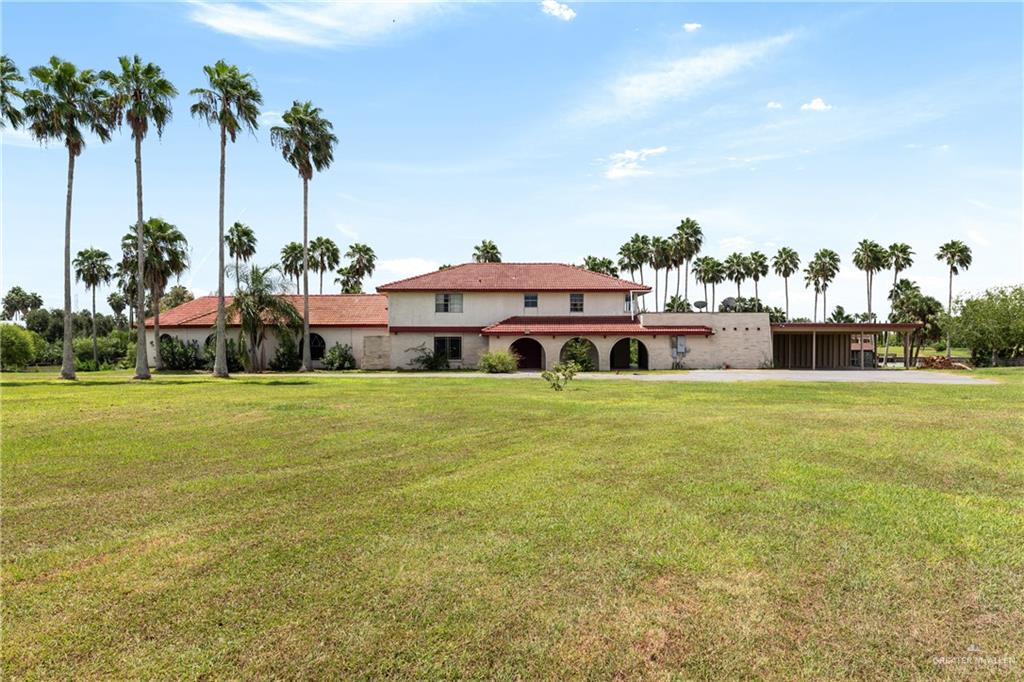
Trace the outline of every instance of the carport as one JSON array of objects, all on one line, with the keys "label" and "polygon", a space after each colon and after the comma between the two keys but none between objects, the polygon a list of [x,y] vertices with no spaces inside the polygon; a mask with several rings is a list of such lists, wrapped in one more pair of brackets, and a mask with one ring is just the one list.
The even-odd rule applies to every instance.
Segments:
[{"label": "carport", "polygon": [[[773,368],[792,369],[863,369],[874,366],[874,362],[868,365],[864,348],[868,345],[862,341],[862,337],[873,337],[887,331],[899,334],[902,340],[896,342],[896,348],[902,343],[904,367],[909,367],[910,333],[920,326],[912,323],[778,323],[772,325]],[[859,352],[852,351],[856,342]]]}]

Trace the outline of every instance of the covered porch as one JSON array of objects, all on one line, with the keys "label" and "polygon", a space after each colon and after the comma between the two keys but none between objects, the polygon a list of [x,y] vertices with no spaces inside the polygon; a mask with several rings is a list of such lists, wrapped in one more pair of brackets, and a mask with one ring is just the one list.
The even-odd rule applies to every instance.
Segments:
[{"label": "covered porch", "polygon": [[877,367],[877,358],[874,349],[877,336],[886,332],[896,333],[896,338],[891,340],[891,345],[902,351],[903,367],[909,367],[910,333],[917,329],[918,325],[906,323],[778,323],[771,325],[772,335],[773,367],[785,369],[867,369]]}]

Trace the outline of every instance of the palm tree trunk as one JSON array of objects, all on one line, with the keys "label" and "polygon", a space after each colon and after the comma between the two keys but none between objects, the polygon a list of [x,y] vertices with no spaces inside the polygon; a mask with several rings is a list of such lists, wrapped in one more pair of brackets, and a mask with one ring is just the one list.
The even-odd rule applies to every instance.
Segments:
[{"label": "palm tree trunk", "polygon": [[144,223],[143,200],[141,147],[141,138],[135,137],[135,159],[137,214],[136,235],[137,266],[136,271],[137,283],[136,287],[137,293],[134,308],[129,301],[129,311],[137,311],[136,342],[136,348],[135,379],[143,380],[151,378],[148,363],[145,324],[145,295],[142,283],[144,279]]},{"label": "palm tree trunk", "polygon": [[708,302],[707,289],[707,284],[705,281],[703,284],[704,295],[705,309],[705,310],[709,312],[714,312],[712,311],[708,311],[707,306]]},{"label": "palm tree trunk", "polygon": [[827,287],[823,287],[822,292],[822,311],[823,321],[827,321],[828,317],[827,308]]},{"label": "palm tree trunk", "polygon": [[640,264],[639,268],[640,280],[640,285],[644,285],[643,264]]},{"label": "palm tree trunk", "polygon": [[312,371],[311,351],[310,347],[308,285],[308,179],[303,178],[303,303],[304,307],[303,314],[303,336],[302,367],[300,371]]},{"label": "palm tree trunk", "polygon": [[654,268],[654,311],[652,312],[657,312],[658,308],[658,303],[659,299],[658,292],[658,281],[657,268]]},{"label": "palm tree trunk", "polygon": [[235,271],[236,287],[236,294],[240,289],[240,280],[239,276],[240,270],[239,271],[240,266],[239,257],[237,253],[235,256],[235,263],[236,267]]},{"label": "palm tree trunk", "polygon": [[818,305],[818,300],[819,294],[816,290],[815,294],[814,305],[813,320],[816,324],[817,321]]},{"label": "palm tree trunk", "polygon": [[715,306],[716,288],[716,284],[712,282],[712,297],[711,301],[712,305],[711,308],[711,312],[715,312],[716,310]]},{"label": "palm tree trunk", "polygon": [[736,279],[737,293],[737,298],[741,298],[740,284],[740,280]]},{"label": "palm tree trunk", "polygon": [[98,366],[97,328],[96,319],[96,288],[95,285],[92,289],[92,335],[93,355],[94,363]]},{"label": "palm tree trunk", "polygon": [[321,294],[322,296],[323,290],[323,277],[325,270],[320,270],[319,275],[319,294]]},{"label": "palm tree trunk", "polygon": [[664,300],[663,310],[667,309],[667,305],[669,288],[669,280],[670,268],[666,267],[665,272],[665,277]]},{"label": "palm tree trunk", "polygon": [[759,283],[758,279],[754,279],[755,291],[755,301],[757,301],[758,308],[760,308],[759,291]]},{"label": "palm tree trunk", "polygon": [[69,148],[68,157],[67,188],[65,226],[64,262],[64,313],[63,348],[62,366],[60,374],[61,379],[72,380],[76,379],[73,352],[73,322],[71,314],[71,223],[72,201],[75,157]]},{"label": "palm tree trunk", "polygon": [[[884,356],[887,360],[888,354],[890,337],[890,333],[887,329],[884,335],[885,350],[885,354]],[[899,271],[894,268],[893,288],[895,288]]]},{"label": "palm tree trunk", "polygon": [[159,305],[160,296],[158,291],[155,287],[151,293],[151,297],[154,310],[154,340],[156,347],[155,364],[155,368],[158,372],[163,370],[163,365],[162,356],[160,350],[160,324],[159,320],[160,310],[160,303]]},{"label": "palm tree trunk", "polygon": [[684,290],[684,299],[688,301],[688,292],[689,270],[690,261],[688,258],[685,262]]},{"label": "palm tree trunk", "polygon": [[679,296],[680,288],[681,269],[677,265],[676,271],[677,269],[676,295],[677,298]]},{"label": "palm tree trunk", "polygon": [[949,275],[949,287],[947,313],[949,320],[947,320],[946,349],[946,353],[947,359],[950,359],[952,355],[951,350],[951,333],[949,321],[951,321],[952,317],[951,313],[952,299],[953,269],[951,265]]},{"label": "palm tree trunk", "polygon": [[[213,373],[215,377],[225,378],[229,376],[226,354],[225,285],[224,220],[225,198],[226,137],[226,130],[222,124],[220,139],[219,201],[218,231],[218,299],[216,325],[216,346]],[[159,335],[155,337],[159,349]],[[159,363],[159,352],[157,356]]]},{"label": "palm tree trunk", "polygon": [[785,297],[786,313],[786,321],[788,322],[790,318],[789,309],[788,286],[788,277],[785,277],[784,280]]}]

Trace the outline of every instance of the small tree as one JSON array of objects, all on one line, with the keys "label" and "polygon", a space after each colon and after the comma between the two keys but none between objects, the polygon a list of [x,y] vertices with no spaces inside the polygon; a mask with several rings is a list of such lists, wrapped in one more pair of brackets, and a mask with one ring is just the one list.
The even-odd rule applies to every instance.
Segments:
[{"label": "small tree", "polygon": [[542,372],[541,377],[547,381],[550,387],[556,391],[562,391],[575,376],[580,371],[580,367],[574,362],[569,361],[556,364],[552,370]]},{"label": "small tree", "polygon": [[240,273],[239,289],[227,311],[229,315],[238,317],[242,335],[246,338],[252,371],[258,371],[262,369],[259,359],[262,346],[268,327],[283,328],[282,337],[299,329],[302,325],[302,318],[290,301],[281,295],[286,290],[283,281],[277,276],[279,272],[277,266],[263,267],[254,265]]}]

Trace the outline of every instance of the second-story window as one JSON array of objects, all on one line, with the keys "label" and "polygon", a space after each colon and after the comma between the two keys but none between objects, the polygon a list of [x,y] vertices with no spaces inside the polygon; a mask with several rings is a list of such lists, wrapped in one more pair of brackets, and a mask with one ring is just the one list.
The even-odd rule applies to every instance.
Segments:
[{"label": "second-story window", "polygon": [[538,294],[524,294],[523,305],[524,308],[538,308]]},{"label": "second-story window", "polygon": [[584,293],[571,293],[569,297],[569,308],[570,312],[584,312]]},{"label": "second-story window", "polygon": [[463,295],[460,293],[437,293],[435,296],[435,313],[463,313]]}]

